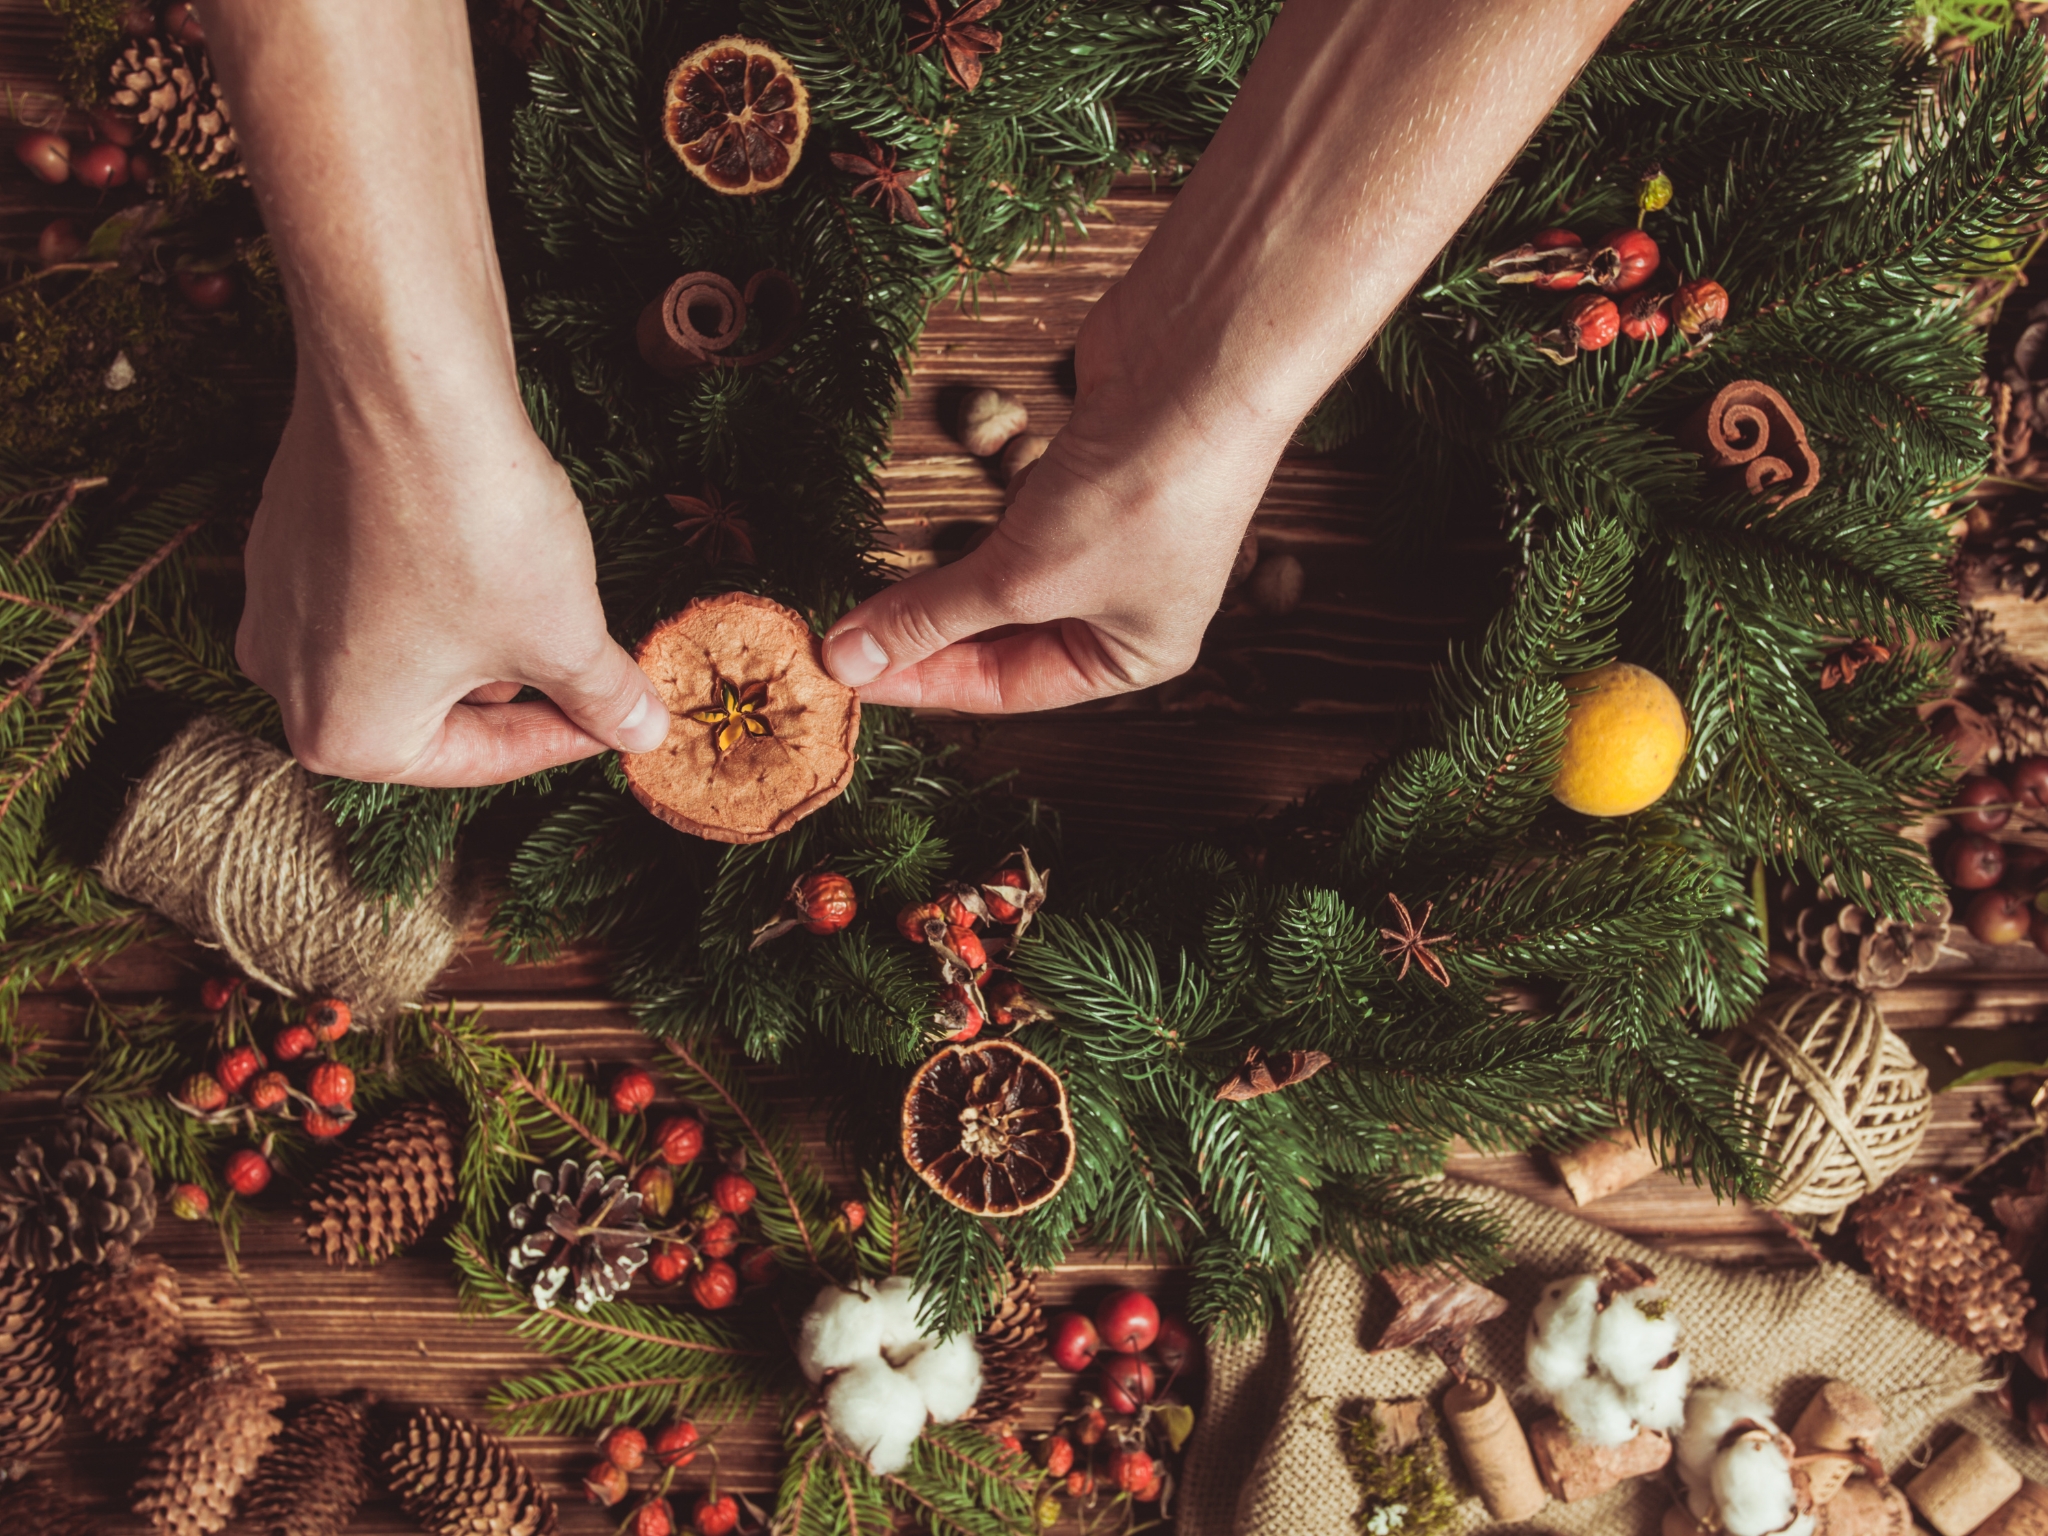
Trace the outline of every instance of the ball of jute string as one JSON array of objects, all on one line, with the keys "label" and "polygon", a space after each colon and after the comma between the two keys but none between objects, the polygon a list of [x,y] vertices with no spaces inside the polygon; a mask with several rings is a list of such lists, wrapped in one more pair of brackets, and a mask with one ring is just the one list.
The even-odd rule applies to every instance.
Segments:
[{"label": "ball of jute string", "polygon": [[1756,1113],[1764,1152],[1779,1172],[1768,1204],[1791,1214],[1833,1218],[1908,1162],[1924,1138],[1933,1114],[1926,1070],[1885,1023],[1875,999],[1861,991],[1816,989],[1781,993],[1764,999],[1740,1029],[1734,1055],[1744,1091]]},{"label": "ball of jute string", "polygon": [[208,716],[191,723],[165,748],[133,791],[102,852],[98,871],[111,890],[160,912],[203,945],[220,949],[245,976],[288,998],[342,997],[363,1022],[380,1022],[423,993],[457,948],[465,907],[451,863],[433,887],[409,907],[368,898],[351,881],[344,838],[310,776],[284,752]]}]

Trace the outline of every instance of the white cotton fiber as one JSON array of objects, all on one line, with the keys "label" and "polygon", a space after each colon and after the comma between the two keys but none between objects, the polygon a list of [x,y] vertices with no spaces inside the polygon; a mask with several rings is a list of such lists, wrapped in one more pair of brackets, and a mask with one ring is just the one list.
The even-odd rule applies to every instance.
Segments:
[{"label": "white cotton fiber", "polygon": [[925,1346],[899,1368],[899,1373],[915,1381],[934,1421],[947,1424],[961,1417],[973,1406],[982,1386],[982,1363],[972,1334],[960,1333],[942,1343]]},{"label": "white cotton fiber", "polygon": [[1533,1382],[1554,1397],[1585,1377],[1597,1313],[1599,1278],[1591,1274],[1569,1277],[1546,1286],[1534,1310],[1526,1355],[1527,1370]]},{"label": "white cotton fiber", "polygon": [[857,1453],[863,1456],[877,1475],[893,1474],[908,1464],[910,1448],[924,1428],[927,1415],[925,1398],[917,1383],[878,1357],[851,1366],[833,1380],[825,1394],[825,1414],[834,1432]]},{"label": "white cotton fiber", "polygon": [[1580,1441],[1596,1446],[1614,1446],[1623,1444],[1634,1438],[1637,1427],[1619,1388],[1601,1378],[1582,1378],[1554,1396],[1554,1407]]},{"label": "white cotton fiber", "polygon": [[811,1382],[820,1382],[826,1374],[879,1356],[886,1308],[874,1295],[874,1287],[863,1281],[857,1290],[828,1285],[818,1295],[801,1322],[796,1351],[800,1367]]},{"label": "white cotton fiber", "polygon": [[1624,1399],[1637,1423],[1645,1428],[1667,1432],[1678,1431],[1685,1420],[1690,1378],[1690,1359],[1682,1354],[1670,1365],[1650,1372],[1644,1381],[1624,1390]]},{"label": "white cotton fiber", "polygon": [[1645,1288],[1616,1295],[1605,1310],[1597,1314],[1589,1353],[1593,1363],[1610,1378],[1624,1386],[1633,1386],[1648,1379],[1658,1362],[1671,1354],[1677,1346],[1680,1331],[1676,1318],[1670,1315],[1659,1290]]},{"label": "white cotton fiber", "polygon": [[1729,1536],[1760,1536],[1784,1530],[1794,1514],[1795,1495],[1789,1460],[1775,1440],[1759,1435],[1745,1435],[1717,1455],[1711,1476],[1711,1489],[1722,1529]]},{"label": "white cotton fiber", "polygon": [[923,1332],[918,1319],[924,1298],[907,1277],[897,1276],[883,1280],[873,1291],[880,1308],[879,1351],[896,1363],[902,1363],[896,1357],[913,1352],[922,1342]]},{"label": "white cotton fiber", "polygon": [[1773,1423],[1768,1406],[1747,1392],[1723,1387],[1703,1387],[1693,1392],[1688,1400],[1676,1450],[1679,1473],[1687,1488],[1710,1493],[1712,1468],[1723,1438],[1736,1422],[1747,1418],[1766,1425]]}]

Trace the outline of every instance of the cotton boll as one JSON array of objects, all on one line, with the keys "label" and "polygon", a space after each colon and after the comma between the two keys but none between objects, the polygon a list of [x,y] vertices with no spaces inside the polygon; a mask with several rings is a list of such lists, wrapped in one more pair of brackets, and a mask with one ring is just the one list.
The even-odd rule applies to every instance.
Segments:
[{"label": "cotton boll", "polygon": [[925,1347],[900,1368],[900,1373],[917,1383],[933,1420],[947,1424],[961,1417],[974,1405],[982,1386],[982,1362],[972,1334],[960,1333],[942,1343]]},{"label": "cotton boll", "polygon": [[927,1411],[924,1395],[916,1382],[877,1357],[849,1367],[829,1385],[825,1397],[825,1414],[835,1433],[868,1463],[877,1476],[899,1472],[908,1462],[911,1447],[925,1426]]},{"label": "cotton boll", "polygon": [[1789,1460],[1772,1437],[1745,1433],[1716,1457],[1711,1476],[1711,1489],[1722,1529],[1729,1536],[1762,1536],[1783,1530],[1794,1514],[1795,1495]]},{"label": "cotton boll", "polygon": [[1598,1302],[1599,1280],[1592,1274],[1561,1279],[1546,1286],[1535,1308],[1526,1354],[1527,1369],[1534,1384],[1554,1397],[1586,1378]]},{"label": "cotton boll", "polygon": [[1635,1436],[1637,1426],[1620,1389],[1602,1379],[1582,1377],[1563,1391],[1556,1394],[1554,1403],[1558,1413],[1568,1424],[1578,1440],[1595,1446],[1614,1446],[1624,1444]]},{"label": "cotton boll", "polygon": [[1661,1292],[1646,1288],[1616,1295],[1607,1308],[1596,1316],[1590,1351],[1591,1360],[1601,1371],[1623,1386],[1634,1386],[1648,1379],[1657,1364],[1677,1348],[1680,1325],[1664,1308]]},{"label": "cotton boll", "polygon": [[1711,1499],[1712,1470],[1723,1438],[1736,1422],[1745,1418],[1767,1425],[1772,1422],[1768,1407],[1749,1393],[1730,1388],[1704,1387],[1692,1393],[1686,1404],[1682,1430],[1677,1441],[1676,1452],[1680,1476],[1688,1489]]},{"label": "cotton boll", "polygon": [[819,1382],[829,1373],[881,1355],[881,1340],[886,1308],[875,1296],[873,1287],[864,1282],[854,1291],[830,1285],[820,1292],[801,1322],[796,1351],[800,1367],[811,1382]]},{"label": "cotton boll", "polygon": [[924,1298],[908,1277],[895,1276],[882,1281],[874,1291],[879,1307],[879,1350],[895,1364],[899,1364],[924,1343],[923,1329],[918,1319]]},{"label": "cotton boll", "polygon": [[1688,1391],[1690,1384],[1690,1360],[1681,1354],[1670,1366],[1650,1372],[1646,1380],[1624,1390],[1624,1399],[1638,1424],[1645,1428],[1668,1432],[1677,1431],[1685,1420]]}]

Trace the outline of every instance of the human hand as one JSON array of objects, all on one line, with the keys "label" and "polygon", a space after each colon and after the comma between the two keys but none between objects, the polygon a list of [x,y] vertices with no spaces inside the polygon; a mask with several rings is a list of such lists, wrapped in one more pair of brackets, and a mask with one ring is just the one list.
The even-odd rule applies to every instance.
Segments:
[{"label": "human hand", "polygon": [[[355,399],[345,407],[303,370],[293,412],[271,469],[245,552],[248,595],[236,642],[242,670],[278,698],[294,754],[310,769],[360,779],[447,787],[501,782],[611,748],[648,751],[665,739],[670,717],[649,681],[606,631],[587,526],[571,487],[511,401],[494,411],[469,402],[436,421],[400,421]],[[510,702],[524,684],[552,701]]]}]

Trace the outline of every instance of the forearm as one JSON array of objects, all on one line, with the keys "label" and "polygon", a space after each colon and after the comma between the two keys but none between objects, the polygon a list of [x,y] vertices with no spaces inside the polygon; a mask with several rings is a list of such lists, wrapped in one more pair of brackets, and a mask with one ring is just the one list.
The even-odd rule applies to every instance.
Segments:
[{"label": "forearm", "polygon": [[1522,145],[1621,12],[1627,0],[1438,0],[1288,0],[1222,128],[1122,287],[1126,366],[1146,390],[1170,389],[1198,416],[1222,412],[1256,432],[1286,434],[1348,366]]}]

